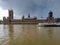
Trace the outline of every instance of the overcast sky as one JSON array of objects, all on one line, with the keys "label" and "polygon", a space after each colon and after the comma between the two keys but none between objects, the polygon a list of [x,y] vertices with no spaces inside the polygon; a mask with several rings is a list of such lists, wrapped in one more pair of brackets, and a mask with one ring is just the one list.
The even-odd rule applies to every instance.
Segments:
[{"label": "overcast sky", "polygon": [[13,9],[14,10],[14,14],[15,18],[19,18],[23,15],[27,16],[29,12],[31,15],[32,16],[37,16],[39,19],[41,16],[45,18],[48,16],[48,13],[50,10],[53,11],[54,17],[60,17],[60,0],[0,0],[0,7],[4,9],[4,10]]}]

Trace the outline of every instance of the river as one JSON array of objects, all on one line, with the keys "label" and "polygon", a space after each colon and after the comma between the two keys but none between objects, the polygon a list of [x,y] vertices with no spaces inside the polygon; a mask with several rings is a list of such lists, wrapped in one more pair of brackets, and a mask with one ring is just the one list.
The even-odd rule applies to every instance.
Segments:
[{"label": "river", "polygon": [[60,45],[60,27],[39,27],[36,25],[6,25],[0,24],[0,45]]}]

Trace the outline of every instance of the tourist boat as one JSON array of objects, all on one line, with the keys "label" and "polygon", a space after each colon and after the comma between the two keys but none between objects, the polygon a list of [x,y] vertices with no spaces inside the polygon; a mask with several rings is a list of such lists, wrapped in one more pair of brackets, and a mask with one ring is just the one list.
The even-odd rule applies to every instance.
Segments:
[{"label": "tourist boat", "polygon": [[60,23],[39,23],[38,26],[41,27],[60,27]]}]

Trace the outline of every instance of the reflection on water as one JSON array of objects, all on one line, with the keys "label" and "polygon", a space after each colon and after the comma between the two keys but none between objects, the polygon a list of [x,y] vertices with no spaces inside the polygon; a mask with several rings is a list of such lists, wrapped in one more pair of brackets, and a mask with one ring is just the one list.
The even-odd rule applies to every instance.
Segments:
[{"label": "reflection on water", "polygon": [[14,37],[13,33],[14,35],[13,25],[8,25],[9,29],[9,34],[8,32],[9,37],[9,41],[8,45],[14,45]]},{"label": "reflection on water", "polygon": [[53,29],[54,28],[50,27],[47,32],[48,32],[48,36],[50,40],[51,39],[53,38]]},{"label": "reflection on water", "polygon": [[48,35],[48,45],[50,44],[50,45],[54,44],[52,45],[55,45],[53,38],[53,28],[51,26],[50,29],[49,27],[47,31]]},{"label": "reflection on water", "polygon": [[59,33],[60,35],[60,29],[59,31],[60,27],[39,27],[36,25],[0,25],[0,45],[60,45],[60,37]]}]

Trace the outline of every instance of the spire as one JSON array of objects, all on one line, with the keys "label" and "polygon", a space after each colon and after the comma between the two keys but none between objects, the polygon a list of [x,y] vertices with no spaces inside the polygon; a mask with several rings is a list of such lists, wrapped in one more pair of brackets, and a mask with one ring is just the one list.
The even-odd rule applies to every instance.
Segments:
[{"label": "spire", "polygon": [[22,18],[23,20],[25,16],[23,14]]},{"label": "spire", "polygon": [[30,18],[30,12],[28,15],[28,18]]}]

